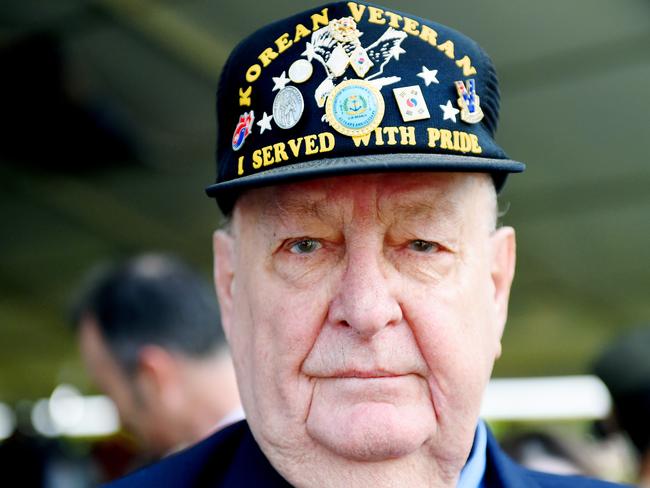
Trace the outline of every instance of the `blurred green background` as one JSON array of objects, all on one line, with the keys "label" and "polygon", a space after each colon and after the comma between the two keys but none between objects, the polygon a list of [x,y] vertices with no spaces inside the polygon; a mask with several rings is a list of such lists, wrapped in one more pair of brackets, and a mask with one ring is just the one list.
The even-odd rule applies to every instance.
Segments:
[{"label": "blurred green background", "polygon": [[[321,2],[205,0],[11,0],[0,3],[0,181],[0,401],[9,402],[46,396],[61,382],[74,383],[85,392],[92,391],[78,358],[74,338],[66,324],[66,306],[85,271],[98,262],[150,250],[176,252],[210,276],[211,270],[211,234],[221,221],[216,205],[204,196],[203,188],[214,179],[215,124],[214,113],[216,79],[230,50],[241,38],[267,23]],[[505,1],[381,1],[385,6],[400,9],[455,27],[477,40],[495,60],[502,84],[501,126],[496,137],[512,158],[528,163],[526,174],[512,176],[502,196],[502,208],[509,209],[503,221],[518,230],[519,261],[502,355],[495,376],[561,375],[585,372],[593,355],[620,330],[650,319],[650,2],[643,0]]]}]

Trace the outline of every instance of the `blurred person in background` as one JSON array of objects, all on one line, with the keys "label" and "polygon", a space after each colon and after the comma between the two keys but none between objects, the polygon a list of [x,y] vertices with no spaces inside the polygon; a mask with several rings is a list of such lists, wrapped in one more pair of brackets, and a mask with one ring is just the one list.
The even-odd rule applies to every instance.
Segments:
[{"label": "blurred person in background", "polygon": [[589,446],[577,438],[569,438],[555,433],[542,430],[532,430],[523,432],[510,434],[501,439],[501,446],[514,460],[530,469],[545,472],[566,475],[581,475],[595,477],[601,475],[590,457]]},{"label": "blurred person in background", "polygon": [[73,323],[77,332],[81,354],[91,377],[98,387],[114,401],[124,427],[136,436],[149,460],[159,458],[196,442],[222,427],[243,417],[232,363],[224,337],[214,293],[207,282],[180,260],[168,256],[151,254],[139,256],[108,269],[91,273],[80,297],[73,310]]},{"label": "blurred person in background", "polygon": [[627,436],[633,445],[638,456],[638,482],[641,487],[650,487],[650,327],[644,326],[624,333],[604,349],[594,362],[593,371],[605,384],[609,390],[613,400],[613,415],[598,427],[605,433],[610,435],[621,432]]}]

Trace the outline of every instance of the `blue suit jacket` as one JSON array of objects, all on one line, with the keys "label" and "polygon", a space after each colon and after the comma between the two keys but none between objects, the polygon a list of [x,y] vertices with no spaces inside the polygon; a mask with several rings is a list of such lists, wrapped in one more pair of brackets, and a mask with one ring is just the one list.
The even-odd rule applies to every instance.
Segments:
[{"label": "blue suit jacket", "polygon": [[[273,488],[290,486],[274,469],[263,454],[253,437],[245,421],[241,421],[218,432],[196,445],[110,484],[112,488],[141,487],[186,487]],[[490,488],[556,487],[561,488],[601,488],[621,486],[601,481],[575,476],[561,476],[537,472],[526,469],[512,461],[500,448],[488,430],[485,484]]]}]

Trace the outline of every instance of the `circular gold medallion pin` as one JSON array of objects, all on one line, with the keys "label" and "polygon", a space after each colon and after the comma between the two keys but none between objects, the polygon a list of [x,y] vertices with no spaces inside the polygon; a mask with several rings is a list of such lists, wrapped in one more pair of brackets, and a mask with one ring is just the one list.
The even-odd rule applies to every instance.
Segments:
[{"label": "circular gold medallion pin", "polygon": [[385,106],[383,97],[378,89],[368,81],[355,79],[341,82],[329,94],[325,108],[327,119],[333,128],[344,135],[353,136],[361,136],[372,132],[381,122],[384,116]]}]

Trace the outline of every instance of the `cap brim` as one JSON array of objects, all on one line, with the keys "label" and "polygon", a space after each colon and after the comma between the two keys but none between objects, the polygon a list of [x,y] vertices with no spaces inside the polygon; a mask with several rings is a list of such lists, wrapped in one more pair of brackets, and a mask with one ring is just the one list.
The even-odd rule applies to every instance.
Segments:
[{"label": "cap brim", "polygon": [[525,164],[513,160],[439,154],[412,153],[351,156],[321,159],[277,167],[229,181],[212,184],[206,188],[207,196],[216,197],[222,210],[227,213],[238,194],[247,189],[318,178],[365,173],[402,172],[481,172],[503,174],[502,183],[508,173],[518,173],[524,171]]}]

